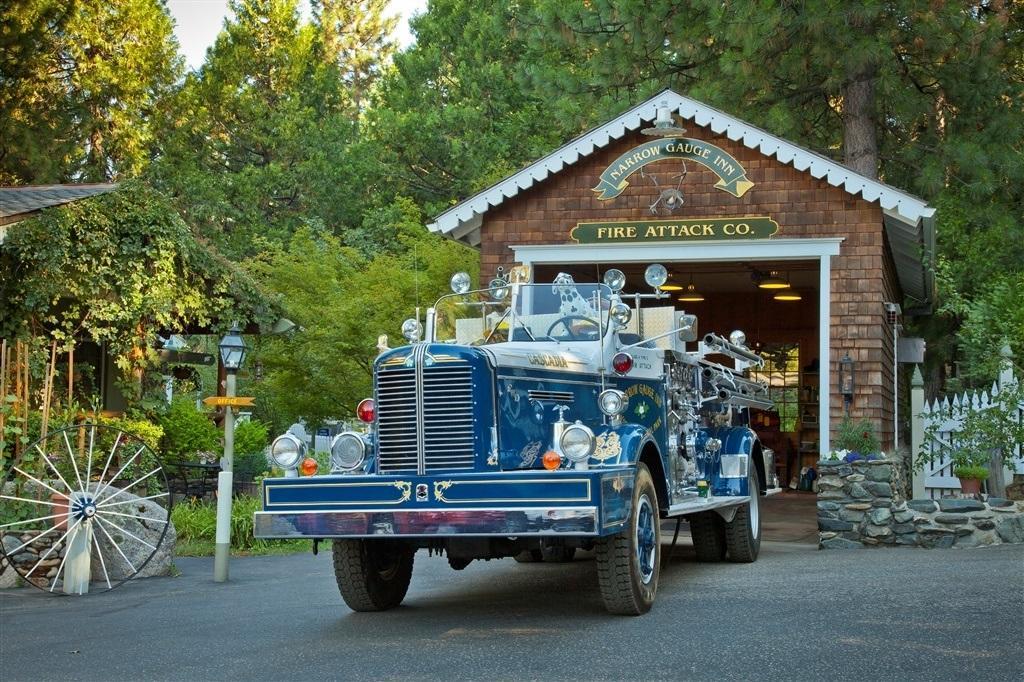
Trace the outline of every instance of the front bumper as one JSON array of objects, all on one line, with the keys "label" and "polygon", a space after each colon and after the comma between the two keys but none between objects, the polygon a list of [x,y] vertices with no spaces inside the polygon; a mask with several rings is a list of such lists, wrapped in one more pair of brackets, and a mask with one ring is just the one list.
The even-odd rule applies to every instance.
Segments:
[{"label": "front bumper", "polygon": [[484,536],[598,536],[614,534],[622,528],[629,515],[633,488],[634,469],[624,467],[615,469],[452,474],[431,476],[320,476],[307,478],[267,479],[263,482],[263,509],[254,516],[256,538],[421,537]]}]

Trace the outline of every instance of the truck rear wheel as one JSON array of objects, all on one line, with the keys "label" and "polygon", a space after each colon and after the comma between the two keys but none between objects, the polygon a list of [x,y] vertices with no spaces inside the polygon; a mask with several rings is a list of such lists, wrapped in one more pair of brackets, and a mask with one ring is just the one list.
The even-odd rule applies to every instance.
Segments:
[{"label": "truck rear wheel", "polygon": [[392,540],[369,540],[340,539],[332,541],[334,571],[338,587],[344,602],[353,610],[358,612],[379,611],[390,609],[399,605],[406,595],[411,579],[415,549],[404,543]]},{"label": "truck rear wheel", "polygon": [[745,505],[738,507],[735,515],[732,521],[725,524],[725,534],[728,553],[730,561],[740,563],[749,563],[755,561],[759,553],[761,538],[761,519],[759,511],[759,480],[755,468],[751,465],[748,480],[750,495],[750,501]]},{"label": "truck rear wheel", "polygon": [[612,613],[626,615],[638,615],[648,612],[652,605],[656,594],[660,570],[661,535],[657,496],[652,478],[645,464],[639,463],[637,469],[630,515],[625,529],[616,535],[604,538],[595,543],[595,550],[599,584],[602,597],[607,610]]},{"label": "truck rear wheel", "polygon": [[698,562],[719,562],[725,559],[727,550],[726,543],[726,531],[724,519],[716,511],[708,511],[690,515],[688,519],[692,538]]}]

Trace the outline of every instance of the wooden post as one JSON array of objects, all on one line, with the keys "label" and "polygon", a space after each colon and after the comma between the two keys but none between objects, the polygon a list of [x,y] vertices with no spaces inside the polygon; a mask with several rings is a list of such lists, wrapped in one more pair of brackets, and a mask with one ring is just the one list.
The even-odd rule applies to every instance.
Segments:
[{"label": "wooden post", "polygon": [[72,341],[69,346],[68,353],[68,363],[67,367],[68,377],[68,396],[67,405],[69,410],[73,402],[73,391],[74,379],[73,375],[74,369],[74,342]]},{"label": "wooden post", "polygon": [[[0,401],[6,401],[7,391],[8,348],[6,339],[0,341]],[[5,423],[5,413],[0,409],[0,438],[3,438]],[[5,450],[7,449],[5,444]]]},{"label": "wooden post", "polygon": [[923,455],[924,439],[924,411],[925,407],[923,378],[919,366],[915,364],[911,382],[910,410],[911,432],[911,446],[912,498],[917,499],[926,497],[924,470],[918,471],[914,467],[919,457]]}]

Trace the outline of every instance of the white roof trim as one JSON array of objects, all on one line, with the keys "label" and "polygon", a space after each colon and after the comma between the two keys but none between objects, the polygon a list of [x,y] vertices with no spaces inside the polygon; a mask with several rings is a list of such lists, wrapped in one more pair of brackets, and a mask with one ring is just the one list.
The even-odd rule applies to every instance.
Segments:
[{"label": "white roof trim", "polygon": [[[760,152],[843,189],[853,195],[859,194],[866,200],[880,205],[903,222],[916,226],[922,218],[931,218],[936,210],[919,198],[860,174],[822,155],[795,145],[721,111],[670,90],[665,90],[614,119],[585,133],[543,158],[442,213],[427,228],[476,245],[480,240],[478,218],[488,210],[579,160],[655,118],[658,106],[668,106],[684,118]],[[468,231],[456,229],[469,221],[477,222],[476,226]]]}]

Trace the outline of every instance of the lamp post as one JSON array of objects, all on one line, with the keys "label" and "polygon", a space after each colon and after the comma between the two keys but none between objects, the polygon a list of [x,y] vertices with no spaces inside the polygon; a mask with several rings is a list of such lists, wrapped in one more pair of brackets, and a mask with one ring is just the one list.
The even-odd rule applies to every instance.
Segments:
[{"label": "lamp post", "polygon": [[855,363],[853,359],[846,353],[839,363],[839,389],[844,398],[845,414],[849,416],[851,406],[855,391],[854,367]]},{"label": "lamp post", "polygon": [[[229,405],[225,407],[224,422],[224,453],[221,463],[221,470],[218,475],[218,489],[214,578],[215,582],[226,582],[228,578],[228,565],[230,546],[234,433],[234,409]],[[220,358],[226,372],[225,393],[228,398],[235,397],[237,373],[245,359],[247,347],[241,335],[237,321],[219,343]]]}]

